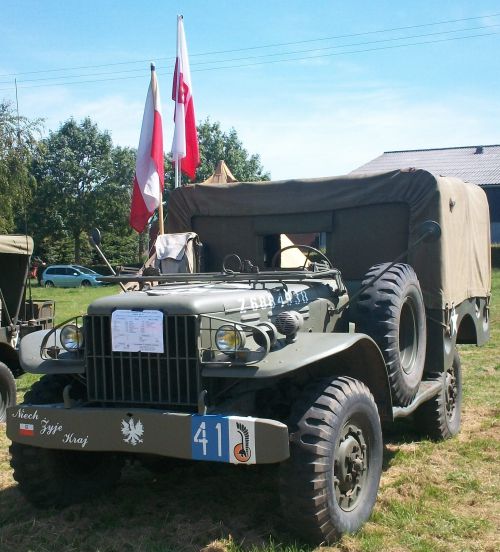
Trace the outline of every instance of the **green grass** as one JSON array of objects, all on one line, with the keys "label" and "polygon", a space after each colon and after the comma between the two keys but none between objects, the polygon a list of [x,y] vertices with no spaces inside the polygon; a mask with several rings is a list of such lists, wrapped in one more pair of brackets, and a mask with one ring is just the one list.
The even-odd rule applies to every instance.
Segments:
[{"label": "green grass", "polygon": [[[281,524],[275,467],[238,469],[240,467],[188,463],[159,475],[135,465],[126,468],[121,484],[114,493],[61,511],[54,510],[40,511],[33,508],[17,492],[8,462],[8,442],[3,433],[0,437],[0,551],[7,552],[141,551],[146,552],[312,552],[312,548],[291,538]],[[377,503],[372,518],[358,534],[344,537],[336,546],[321,548],[322,552],[466,552],[496,552],[500,547],[498,528],[500,524],[500,436],[499,425],[500,403],[500,270],[494,271],[490,342],[482,348],[461,346],[464,386],[463,429],[456,438],[438,443],[420,440],[407,419],[397,424],[385,434],[385,466]],[[99,296],[118,291],[108,288],[34,290],[42,298],[54,298],[58,303],[58,321],[84,311],[87,303]],[[34,376],[25,375],[18,381],[20,394],[28,388]]]},{"label": "green grass", "polygon": [[121,291],[119,286],[103,286],[89,287],[67,288],[44,288],[38,287],[36,280],[32,280],[31,292],[33,300],[54,300],[56,303],[56,323],[60,323],[74,316],[84,314],[88,305],[97,298],[118,293]]}]

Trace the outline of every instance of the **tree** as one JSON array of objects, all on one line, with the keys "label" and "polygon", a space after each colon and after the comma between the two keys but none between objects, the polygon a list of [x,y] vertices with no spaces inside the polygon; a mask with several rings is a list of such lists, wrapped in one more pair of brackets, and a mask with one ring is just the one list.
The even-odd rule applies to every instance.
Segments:
[{"label": "tree", "polygon": [[103,232],[103,239],[106,255],[111,264],[122,265],[137,261],[141,262],[147,242],[147,233],[137,235],[129,225],[130,206],[132,185],[135,173],[136,155],[136,150],[131,148],[115,147],[112,151],[112,173],[109,180],[97,190],[98,198],[98,212],[106,214],[100,220],[100,228]]},{"label": "tree", "polygon": [[81,262],[82,252],[82,236],[93,226],[97,226],[104,220],[111,218],[116,222],[114,211],[123,204],[124,195],[120,191],[120,185],[113,181],[114,171],[111,136],[106,132],[102,132],[87,117],[79,124],[73,119],[68,120],[55,132],[51,132],[48,138],[42,141],[33,169],[37,181],[36,208],[34,215],[35,237],[43,243],[48,239],[64,240],[69,238],[72,243],[75,262]]},{"label": "tree", "polygon": [[[37,145],[32,166],[32,172],[36,180],[30,218],[30,231],[35,239],[36,253],[50,262],[96,262],[95,255],[88,245],[86,235],[94,225],[101,229],[110,261],[114,264],[126,264],[142,258],[148,249],[148,234],[144,233],[138,236],[129,228],[130,198],[135,170],[136,150],[129,148],[113,147],[110,135],[102,131],[87,117],[80,124],[71,118]],[[263,169],[258,155],[249,155],[242,145],[234,128],[227,132],[222,131],[219,123],[211,123],[208,119],[198,126],[202,164],[197,174],[197,180],[202,181],[212,174],[219,160],[224,159],[237,179],[241,181],[269,180],[269,175]],[[165,159],[165,183],[164,199],[168,201],[169,188],[173,188],[174,174],[168,155]]]},{"label": "tree", "polygon": [[[198,131],[201,165],[197,170],[196,177],[197,182],[201,182],[211,176],[220,160],[224,160],[234,176],[239,181],[265,181],[270,179],[270,174],[264,171],[258,154],[249,154],[242,144],[235,129],[231,128],[227,133],[222,130],[219,122],[211,122],[208,118],[196,127]],[[172,167],[169,163],[166,168],[165,180],[172,189],[174,181],[174,172]],[[183,184],[188,182],[183,176]]]},{"label": "tree", "polygon": [[29,120],[25,117],[16,115],[10,103],[3,101],[0,106],[0,233],[11,232],[15,230],[24,231],[24,214],[34,182],[30,174],[30,165],[32,156],[37,146],[37,136],[41,128],[41,120]]}]

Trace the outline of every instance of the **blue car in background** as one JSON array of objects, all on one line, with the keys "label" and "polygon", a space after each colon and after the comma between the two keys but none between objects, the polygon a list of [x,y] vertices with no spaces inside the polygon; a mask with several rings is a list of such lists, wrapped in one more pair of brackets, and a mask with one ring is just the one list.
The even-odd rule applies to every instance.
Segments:
[{"label": "blue car in background", "polygon": [[103,275],[101,275],[90,269],[79,265],[72,264],[70,265],[53,265],[46,268],[42,275],[41,284],[46,287],[69,287],[92,286],[102,285],[104,283],[96,281],[97,278]]}]

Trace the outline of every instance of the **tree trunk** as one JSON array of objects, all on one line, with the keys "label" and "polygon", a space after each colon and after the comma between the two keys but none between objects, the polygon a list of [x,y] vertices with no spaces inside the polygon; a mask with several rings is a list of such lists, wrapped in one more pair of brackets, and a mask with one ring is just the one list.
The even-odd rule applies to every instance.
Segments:
[{"label": "tree trunk", "polygon": [[149,230],[149,226],[148,226],[146,231],[143,232],[139,234],[138,245],[138,262],[143,262],[145,255],[146,257],[147,251],[148,236]]},{"label": "tree trunk", "polygon": [[74,234],[74,249],[75,263],[80,265],[81,261],[81,247],[80,232]]}]

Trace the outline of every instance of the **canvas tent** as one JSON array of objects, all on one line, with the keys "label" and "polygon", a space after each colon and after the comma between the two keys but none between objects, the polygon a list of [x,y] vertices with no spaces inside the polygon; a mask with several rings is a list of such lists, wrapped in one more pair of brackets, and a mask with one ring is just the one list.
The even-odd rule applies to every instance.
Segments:
[{"label": "canvas tent", "polygon": [[263,267],[266,262],[266,238],[274,235],[313,232],[323,232],[326,236],[326,252],[347,280],[361,280],[371,265],[395,259],[417,236],[419,225],[429,218],[440,223],[443,235],[439,241],[421,246],[413,252],[407,260],[415,269],[419,278],[427,308],[447,308],[470,297],[485,297],[490,295],[491,280],[489,215],[485,193],[478,187],[455,178],[440,177],[423,170],[410,171],[396,170],[370,175],[254,183],[196,184],[174,190],[170,196],[167,232],[196,232],[205,245],[208,270],[219,271],[222,259],[227,253],[235,253]]},{"label": "canvas tent", "polygon": [[237,182],[236,178],[235,178],[226,164],[224,160],[220,160],[217,165],[215,170],[213,174],[202,183],[207,184],[218,184],[232,182]]}]

